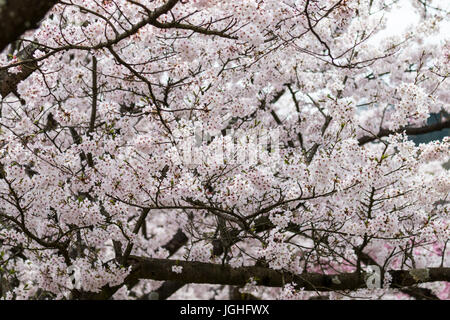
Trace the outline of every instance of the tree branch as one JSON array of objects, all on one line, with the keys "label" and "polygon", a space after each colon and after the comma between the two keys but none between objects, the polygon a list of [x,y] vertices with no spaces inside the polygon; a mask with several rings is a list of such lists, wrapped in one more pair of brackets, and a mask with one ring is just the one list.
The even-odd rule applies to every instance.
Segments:
[{"label": "tree branch", "polygon": [[17,55],[19,61],[26,60],[31,61],[21,66],[21,72],[13,74],[8,72],[8,70],[0,70],[0,94],[3,98],[12,92],[15,93],[17,89],[17,85],[22,81],[32,74],[38,67],[37,61],[33,61],[33,55],[39,46],[35,44],[30,44],[19,52]]},{"label": "tree branch", "polygon": [[[133,270],[130,276],[142,279],[181,281],[187,283],[233,285],[239,286],[247,284],[252,278],[259,286],[279,287],[292,282],[296,283],[296,287],[308,290],[323,291],[346,290],[354,290],[367,287],[366,283],[367,273],[347,273],[332,275],[309,273],[297,275],[290,273],[257,266],[233,268],[227,265],[198,262],[158,259],[130,256],[130,262],[133,266]],[[428,268],[426,269],[396,270],[388,271],[392,278],[391,287],[398,288],[415,285],[419,283],[439,281],[450,281],[450,268]],[[176,273],[172,271],[172,266],[182,266],[182,273]]]},{"label": "tree branch", "polygon": [[[178,281],[169,281],[171,280],[165,282],[157,289],[149,293],[147,293],[138,298],[138,300],[147,300],[151,299],[160,300],[165,300],[175,293],[178,290],[183,287],[187,283]],[[188,241],[188,239],[184,232],[179,228],[176,233],[169,242],[166,243],[162,248],[163,248],[169,251],[169,257],[173,255],[177,251]],[[138,281],[135,282],[131,285],[134,286]]]},{"label": "tree branch", "polygon": [[408,135],[419,135],[450,128],[450,119],[445,121],[421,127],[416,127],[402,128],[394,131],[383,129],[377,134],[372,136],[364,136],[358,139],[359,145],[363,145],[367,143],[372,142],[382,137],[385,137],[393,134],[405,132],[407,136]]},{"label": "tree branch", "polygon": [[0,52],[10,43],[16,40],[27,30],[37,27],[37,24],[58,1],[56,0],[42,0],[38,1],[34,0],[6,0],[6,3],[0,5]]}]

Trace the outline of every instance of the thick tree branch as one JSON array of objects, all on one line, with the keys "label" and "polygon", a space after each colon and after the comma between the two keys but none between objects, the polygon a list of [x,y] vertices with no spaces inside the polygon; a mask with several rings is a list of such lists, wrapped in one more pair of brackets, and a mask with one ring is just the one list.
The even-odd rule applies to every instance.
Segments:
[{"label": "thick tree branch", "polygon": [[[92,64],[92,106],[91,110],[90,123],[88,133],[92,140],[92,134],[94,131],[95,127],[95,123],[97,115],[97,102],[98,98],[97,69],[97,59],[94,55],[93,57]],[[94,167],[94,163],[93,158],[91,152],[90,154],[89,152],[87,156],[88,164],[91,168]]]},{"label": "thick tree branch", "polygon": [[[150,299],[161,300],[165,300],[175,293],[178,290],[183,287],[187,283],[178,281],[165,281],[159,288],[152,292],[145,294],[138,299],[141,300],[146,300]],[[169,257],[173,255],[177,251],[184,245],[185,245],[188,239],[184,232],[179,228],[176,233],[169,242],[166,243],[162,248],[163,248],[169,251]],[[137,282],[132,285],[138,284]]]},{"label": "thick tree branch", "polygon": [[422,127],[416,127],[402,128],[394,131],[383,129],[377,134],[372,136],[364,136],[358,139],[359,145],[363,145],[367,143],[372,142],[382,137],[385,137],[393,134],[405,132],[407,136],[408,135],[419,135],[450,128],[450,119],[437,123],[431,125],[427,125]]},{"label": "thick tree branch", "polygon": [[140,300],[165,300],[167,299],[180,289],[187,283],[179,281],[174,281],[168,280],[170,281],[165,281],[158,289],[142,296],[137,299]]},{"label": "thick tree branch", "polygon": [[37,27],[37,24],[58,1],[56,0],[42,0],[38,1],[34,0],[5,0],[0,5],[0,52],[10,43],[16,40],[27,30]]},{"label": "thick tree branch", "polygon": [[414,298],[417,300],[439,300],[439,298],[435,295],[431,289],[413,286],[411,287],[406,287],[401,289],[401,293],[402,292]]},{"label": "thick tree branch", "polygon": [[[367,273],[346,273],[335,275],[330,275],[311,273],[297,275],[257,266],[234,268],[230,266],[209,263],[147,258],[130,256],[130,262],[133,266],[133,270],[130,276],[143,279],[182,281],[188,283],[216,284],[229,285],[244,285],[253,279],[258,285],[272,287],[281,287],[285,284],[295,282],[298,288],[302,287],[306,290],[324,291],[345,290],[354,290],[367,287],[366,282]],[[388,271],[392,278],[391,286],[397,288],[414,285],[419,283],[439,281],[450,281],[450,268],[428,268],[426,269],[398,270]],[[182,273],[176,273],[172,271],[172,266],[182,266]]]},{"label": "thick tree branch", "polygon": [[[416,299],[417,300],[439,300],[439,298],[435,295],[431,289],[418,287],[416,286],[409,286],[411,287],[406,287],[400,288],[400,291]],[[379,264],[369,255],[361,251],[357,251],[356,253],[361,261],[362,262],[367,265],[375,265],[382,269],[383,267]]]},{"label": "thick tree branch", "polygon": [[[132,288],[138,284],[140,279],[133,273],[131,273],[124,283],[114,287],[104,286],[99,293],[81,292],[72,292],[75,299],[84,299],[105,300],[111,298],[118,289],[125,284],[128,288]],[[154,291],[157,300],[165,300],[186,284],[183,282],[171,281],[167,281]],[[162,247],[169,251],[169,257],[173,255],[177,251],[186,243],[188,239],[184,232],[180,229],[178,229],[175,235]],[[151,292],[138,298],[140,300],[147,300],[151,298],[152,292]],[[144,216],[141,215],[142,222],[138,222],[134,230],[138,230],[144,221]],[[126,257],[131,253],[131,246]]]},{"label": "thick tree branch", "polygon": [[208,35],[216,35],[227,38],[234,39],[230,36],[223,33],[224,31],[211,30],[197,26],[186,25],[175,22],[167,24],[162,24],[157,20],[176,6],[179,0],[168,0],[165,4],[157,8],[153,11],[148,11],[148,17],[135,24],[128,30],[107,41],[101,42],[96,45],[92,46],[69,44],[55,48],[39,58],[13,63],[7,66],[0,67],[0,71],[13,67],[19,66],[25,63],[29,63],[32,61],[36,62],[44,60],[53,55],[59,52],[73,49],[78,50],[84,50],[88,51],[106,48],[111,49],[112,46],[129,37],[139,32],[140,29],[149,24],[157,27],[159,26],[164,29],[170,28],[187,29],[197,33]]},{"label": "thick tree branch", "polygon": [[184,245],[185,245],[188,239],[184,232],[180,229],[178,229],[176,233],[172,238],[172,239],[167,242],[162,248],[163,248],[169,251],[169,256],[173,255],[176,251],[177,251]]},{"label": "thick tree branch", "polygon": [[25,60],[32,61],[21,66],[21,71],[17,73],[9,73],[8,70],[0,70],[0,96],[5,97],[11,93],[15,93],[17,89],[17,85],[22,81],[32,74],[38,67],[37,62],[33,61],[33,53],[37,50],[38,46],[35,44],[30,44],[19,52],[17,55],[19,61]]}]

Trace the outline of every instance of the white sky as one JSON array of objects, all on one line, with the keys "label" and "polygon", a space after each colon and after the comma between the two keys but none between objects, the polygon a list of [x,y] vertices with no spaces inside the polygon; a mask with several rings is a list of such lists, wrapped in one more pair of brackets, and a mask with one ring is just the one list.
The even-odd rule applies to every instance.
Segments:
[{"label": "white sky", "polygon": [[[378,33],[375,37],[382,37],[403,32],[410,26],[418,23],[420,19],[417,9],[412,6],[412,1],[420,1],[418,0],[400,0],[387,15],[387,25],[386,29]],[[433,6],[442,8],[450,12],[450,0],[425,0]],[[450,33],[450,20],[448,19],[443,21],[442,22],[441,35],[438,37],[442,40],[445,36],[448,40]],[[428,8],[428,14],[432,14],[437,11]]]}]

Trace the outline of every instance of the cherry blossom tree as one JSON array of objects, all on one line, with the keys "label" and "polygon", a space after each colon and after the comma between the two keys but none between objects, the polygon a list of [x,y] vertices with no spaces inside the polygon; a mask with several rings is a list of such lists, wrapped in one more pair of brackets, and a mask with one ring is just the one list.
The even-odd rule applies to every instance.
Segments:
[{"label": "cherry blossom tree", "polygon": [[[399,35],[384,35],[388,13],[399,1],[381,0],[65,0],[43,2],[41,9],[20,8],[28,13],[15,23],[0,41],[0,144],[0,296],[4,299],[165,299],[170,298],[227,299],[450,299],[449,222],[449,137],[417,145],[408,137],[450,129],[449,81],[450,43],[439,31],[449,20],[449,6],[441,1],[410,0],[421,20]],[[0,24],[5,21],[11,1],[0,1]],[[427,125],[430,114],[439,114],[439,121]]]}]

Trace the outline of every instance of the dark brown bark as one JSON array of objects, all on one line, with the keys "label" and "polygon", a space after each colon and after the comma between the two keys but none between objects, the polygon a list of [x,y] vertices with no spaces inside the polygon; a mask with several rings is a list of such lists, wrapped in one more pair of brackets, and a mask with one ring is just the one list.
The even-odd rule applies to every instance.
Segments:
[{"label": "dark brown bark", "polygon": [[5,3],[0,5],[0,53],[10,43],[16,40],[26,31],[30,29],[37,28],[37,24],[58,1],[56,0],[6,0]]},{"label": "dark brown bark", "polygon": [[[186,284],[184,282],[174,281],[165,281],[159,288],[152,292],[145,294],[137,299],[142,300],[147,300],[152,299],[161,300],[165,300]],[[184,232],[180,229],[178,229],[174,236],[161,248],[167,249],[169,253],[169,257],[175,253],[184,245],[185,245],[188,239]],[[134,279],[134,281],[128,285],[129,287],[133,287],[138,283],[139,279]]]},{"label": "dark brown bark", "polygon": [[261,299],[249,293],[241,293],[240,290],[244,286],[231,286],[230,288],[229,299],[232,300],[239,300],[250,301],[261,300]]},{"label": "dark brown bark", "polygon": [[167,299],[186,284],[187,283],[176,281],[166,281],[156,290],[151,292],[140,297],[139,298],[138,300],[165,300]]},{"label": "dark brown bark", "polygon": [[367,143],[372,142],[380,138],[388,136],[392,134],[400,133],[404,132],[408,135],[417,135],[424,134],[450,128],[450,119],[445,121],[434,124],[421,127],[414,127],[402,128],[398,130],[393,131],[385,129],[382,129],[377,135],[371,136],[364,136],[358,139],[359,145],[363,145]]},{"label": "dark brown bark", "polygon": [[161,248],[168,250],[170,255],[172,255],[177,251],[184,245],[185,245],[188,239],[187,237],[181,229],[178,229],[176,233],[169,242],[168,242]]},{"label": "dark brown bark", "polygon": [[401,289],[402,292],[409,295],[417,300],[439,300],[439,298],[433,293],[431,289],[418,287],[407,287]]},{"label": "dark brown bark", "polygon": [[[367,287],[366,282],[366,273],[346,273],[335,275],[330,275],[311,273],[297,275],[257,266],[233,268],[231,266],[207,263],[161,259],[146,258],[131,256],[130,261],[134,267],[131,276],[141,279],[165,280],[178,281],[188,283],[232,285],[241,286],[247,284],[252,277],[259,286],[281,287],[285,284],[293,282],[300,288],[307,290],[323,291],[346,290],[354,290]],[[388,271],[392,278],[391,286],[395,288],[407,287],[426,282],[443,281],[450,281],[450,268],[428,268],[426,269],[400,270]],[[172,266],[179,266],[183,268],[181,273],[172,272]]]},{"label": "dark brown bark", "polygon": [[[128,264],[132,266],[132,271],[125,280],[125,284],[135,284],[141,279],[148,279],[166,281],[160,288],[139,298],[144,300],[151,299],[165,300],[187,283],[212,284],[243,286],[253,278],[259,286],[281,287],[285,284],[293,282],[300,288],[312,291],[325,291],[354,290],[367,287],[365,273],[348,273],[333,275],[310,273],[297,275],[257,266],[236,268],[226,265],[164,259],[156,259],[130,256]],[[450,268],[426,268],[424,269],[402,270],[394,270],[388,271],[392,278],[391,287],[396,288],[418,299],[438,299],[430,290],[417,287],[416,284],[437,281],[445,281],[450,282]],[[104,287],[100,293],[85,292],[79,295],[75,292],[73,298],[78,299],[109,299],[122,285],[114,287]],[[184,239],[185,235],[180,230],[166,246],[172,255],[178,249],[176,245],[170,250],[169,243],[176,243],[181,246],[186,242],[174,239]],[[172,272],[172,266],[183,266],[182,273]]]},{"label": "dark brown bark", "polygon": [[[11,93],[15,93],[17,89],[17,85],[23,80],[29,76],[37,69],[38,65],[36,62],[30,62],[20,66],[21,70],[19,73],[9,73],[8,70],[0,70],[0,96],[5,97]],[[19,60],[28,60],[33,58],[33,53],[37,50],[38,46],[34,44],[30,44],[19,52],[17,55]]]}]

